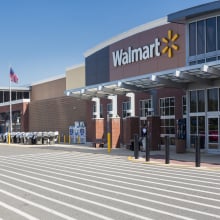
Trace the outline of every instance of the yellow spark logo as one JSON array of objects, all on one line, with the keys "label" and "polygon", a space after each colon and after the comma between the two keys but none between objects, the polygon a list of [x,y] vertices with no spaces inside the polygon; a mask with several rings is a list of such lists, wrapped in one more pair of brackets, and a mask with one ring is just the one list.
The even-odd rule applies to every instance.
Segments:
[{"label": "yellow spark logo", "polygon": [[167,45],[163,48],[162,52],[163,54],[167,53],[168,57],[171,58],[173,57],[173,50],[177,50],[175,51],[179,50],[179,46],[175,44],[175,42],[179,37],[179,35],[178,34],[174,34],[174,36],[172,30],[168,30],[168,35],[167,37],[163,37],[162,39],[162,43],[163,42]]}]

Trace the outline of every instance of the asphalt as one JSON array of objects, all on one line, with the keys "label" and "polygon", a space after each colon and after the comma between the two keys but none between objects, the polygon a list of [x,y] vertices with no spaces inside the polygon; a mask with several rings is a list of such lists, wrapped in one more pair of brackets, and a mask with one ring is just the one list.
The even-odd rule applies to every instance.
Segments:
[{"label": "asphalt", "polygon": [[163,165],[170,166],[179,166],[195,168],[205,168],[219,170],[220,172],[220,154],[212,154],[205,152],[200,152],[200,162],[195,163],[196,157],[195,152],[177,153],[172,149],[170,150],[169,155],[169,159],[167,162],[165,154],[165,150],[155,151],[150,151],[150,157],[149,161],[146,161],[146,153],[139,151],[138,156],[134,157],[134,151],[125,148],[121,148],[111,149],[110,153],[106,147],[102,148],[95,148],[90,145],[92,144],[66,144],[44,145],[34,145],[14,144],[10,144],[0,143],[0,145],[8,146],[13,147],[13,146],[17,147],[38,148],[50,150],[58,150],[74,152],[73,151],[88,153],[103,154],[115,156],[125,157],[128,161],[135,162],[153,164]]}]

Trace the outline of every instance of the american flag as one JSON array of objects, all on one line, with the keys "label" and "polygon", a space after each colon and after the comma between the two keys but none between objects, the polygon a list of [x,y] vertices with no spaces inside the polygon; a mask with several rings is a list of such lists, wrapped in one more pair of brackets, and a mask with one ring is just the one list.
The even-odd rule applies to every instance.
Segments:
[{"label": "american flag", "polygon": [[17,83],[18,83],[18,78],[16,74],[14,72],[12,68],[10,68],[10,78],[12,82]]}]

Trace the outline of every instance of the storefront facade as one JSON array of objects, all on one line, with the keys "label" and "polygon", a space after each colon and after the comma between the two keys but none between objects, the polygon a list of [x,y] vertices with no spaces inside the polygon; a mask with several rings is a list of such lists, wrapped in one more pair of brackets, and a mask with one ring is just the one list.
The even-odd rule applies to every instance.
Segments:
[{"label": "storefront facade", "polygon": [[112,134],[112,147],[118,147],[122,145],[128,145],[133,138],[134,133],[140,134],[140,130],[143,124],[147,124],[151,142],[152,149],[159,149],[164,146],[164,137],[169,136],[171,146],[176,147],[177,151],[182,152],[186,149],[194,149],[195,145],[194,140],[197,136],[202,149],[211,152],[218,152],[220,148],[219,132],[220,126],[220,48],[220,2],[216,1],[171,14],[166,17],[135,28],[95,47],[85,53],[85,87],[69,89],[65,91],[66,95],[89,100],[88,109],[87,125],[91,131],[88,135],[88,140],[93,141],[98,138],[105,138],[109,128]]}]

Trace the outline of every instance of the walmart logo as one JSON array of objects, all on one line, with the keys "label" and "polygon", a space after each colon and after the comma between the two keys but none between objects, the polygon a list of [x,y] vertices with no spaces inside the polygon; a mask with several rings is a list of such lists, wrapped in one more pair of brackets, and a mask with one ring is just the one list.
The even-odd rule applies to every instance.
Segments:
[{"label": "walmart logo", "polygon": [[[162,52],[162,54],[166,54],[167,53],[168,58],[172,58],[173,56],[173,51],[178,51],[179,47],[176,43],[177,39],[179,38],[179,34],[173,34],[173,30],[168,30],[168,32],[167,37],[162,37],[162,39],[156,38],[150,43],[142,46],[143,47],[134,48],[130,46],[126,49],[120,49],[112,52],[113,63],[114,67],[126,65],[132,63],[146,60],[155,58],[156,57],[160,57]],[[162,45],[163,42],[166,46],[162,47],[161,43]]]},{"label": "walmart logo", "polygon": [[173,56],[173,50],[177,51],[178,49],[179,51],[179,46],[175,44],[176,40],[180,37],[179,36],[178,34],[173,34],[173,31],[172,30],[168,30],[168,32],[167,37],[163,37],[162,40],[162,42],[166,44],[162,51],[163,54],[166,54],[167,52],[167,56],[170,58],[174,57]]}]

